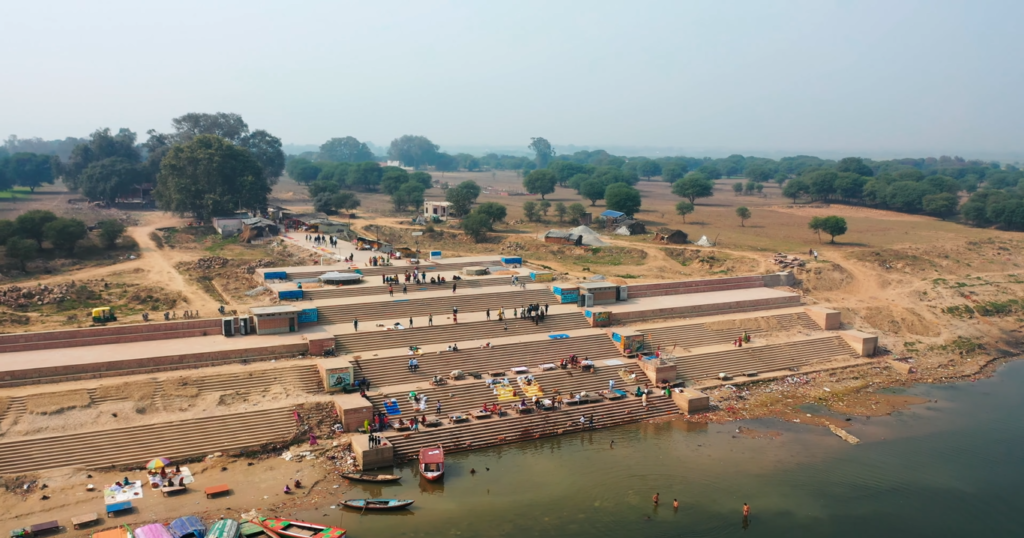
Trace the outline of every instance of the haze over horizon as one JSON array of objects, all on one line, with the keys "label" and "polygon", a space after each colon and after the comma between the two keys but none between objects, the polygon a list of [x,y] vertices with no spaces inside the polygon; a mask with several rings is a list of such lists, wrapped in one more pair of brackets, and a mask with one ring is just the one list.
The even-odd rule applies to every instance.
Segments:
[{"label": "haze over horizon", "polygon": [[523,148],[532,136],[544,136],[557,147],[658,148],[690,154],[854,154],[879,158],[955,154],[970,158],[1020,158],[1024,153],[1024,104],[1018,95],[1024,84],[1019,33],[1024,3],[1002,0],[971,3],[950,1],[856,2],[823,1],[706,3],[662,2],[518,2],[514,3],[396,2],[385,5],[348,2],[184,2],[146,6],[117,0],[102,3],[24,2],[7,6],[0,24],[0,43],[7,52],[0,135],[47,138],[84,137],[98,128],[131,128],[144,139],[146,130],[170,131],[170,118],[189,112],[236,112],[252,127],[268,130],[289,145],[317,145],[333,137],[351,136],[383,146],[404,133],[424,135],[445,148]]}]

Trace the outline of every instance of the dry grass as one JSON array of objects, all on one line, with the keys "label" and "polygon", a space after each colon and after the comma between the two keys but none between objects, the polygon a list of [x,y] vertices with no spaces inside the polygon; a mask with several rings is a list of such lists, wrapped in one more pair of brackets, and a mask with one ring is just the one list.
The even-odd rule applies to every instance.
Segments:
[{"label": "dry grass", "polygon": [[26,409],[27,413],[45,415],[59,413],[68,410],[83,407],[88,407],[91,403],[91,398],[88,392],[84,389],[50,393],[34,394],[26,396]]},{"label": "dry grass", "polygon": [[140,403],[151,402],[156,388],[156,382],[147,380],[146,381],[130,382],[107,385],[102,385],[96,388],[96,395],[98,399],[120,399]]}]

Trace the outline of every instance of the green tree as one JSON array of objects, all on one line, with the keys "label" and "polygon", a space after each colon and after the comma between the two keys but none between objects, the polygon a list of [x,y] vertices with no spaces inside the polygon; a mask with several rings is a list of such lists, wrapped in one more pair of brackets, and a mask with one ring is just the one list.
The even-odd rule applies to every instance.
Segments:
[{"label": "green tree", "polygon": [[529,146],[528,149],[535,151],[535,164],[538,169],[545,168],[555,154],[550,143],[545,138],[539,137],[533,137]]},{"label": "green tree", "polygon": [[959,201],[958,197],[946,192],[937,194],[927,195],[923,197],[922,202],[923,211],[927,214],[944,219],[956,214],[958,209]]},{"label": "green tree", "polygon": [[32,240],[15,237],[8,240],[5,247],[5,257],[19,261],[22,272],[27,272],[26,262],[36,257],[37,249],[37,245]]},{"label": "green tree", "polygon": [[688,201],[683,200],[677,203],[675,207],[677,213],[683,217],[683,222],[686,223],[686,216],[694,212],[695,210],[695,205]]},{"label": "green tree", "polygon": [[672,187],[672,193],[683,198],[687,199],[693,204],[697,198],[703,198],[713,196],[714,183],[706,176],[700,172],[694,172],[689,174],[685,177],[675,182]]},{"label": "green tree", "polygon": [[445,199],[452,204],[451,209],[454,214],[460,216],[466,216],[479,195],[481,190],[478,184],[471,180],[467,180],[454,187],[449,188],[445,192]]},{"label": "green tree", "polygon": [[828,169],[822,169],[809,173],[805,177],[809,185],[809,193],[813,200],[829,200],[835,193],[835,183],[838,179],[838,172]]},{"label": "green tree", "polygon": [[847,172],[856,174],[860,176],[865,176],[869,177],[874,175],[871,167],[866,164],[863,159],[856,157],[848,157],[839,161],[836,166],[836,172],[841,173]]},{"label": "green tree", "polygon": [[112,203],[119,197],[129,192],[131,188],[142,183],[144,175],[142,166],[120,157],[113,157],[90,164],[80,175],[79,182],[82,193],[90,200]]},{"label": "green tree", "polygon": [[490,224],[488,229],[493,231],[493,224],[495,223],[504,221],[507,215],[507,209],[505,205],[495,202],[486,202],[479,205],[474,211],[480,214],[487,216]]},{"label": "green tree", "polygon": [[351,136],[341,138],[333,138],[322,144],[319,148],[320,159],[335,162],[342,162],[355,163],[375,160],[374,154],[366,144]]},{"label": "green tree", "polygon": [[831,239],[830,243],[835,243],[835,237],[847,233],[847,225],[845,218],[837,216],[828,216],[823,218],[822,219],[820,225],[822,231],[830,235]]},{"label": "green tree", "polygon": [[821,238],[820,234],[824,227],[824,217],[816,216],[811,218],[808,224],[808,228],[817,234],[820,244]]},{"label": "green tree", "polygon": [[410,205],[416,208],[423,206],[424,200],[424,189],[422,185],[416,182],[406,182],[392,195],[391,199],[396,211],[400,212]]},{"label": "green tree", "polygon": [[392,141],[388,150],[388,159],[400,161],[405,166],[415,168],[432,165],[434,164],[438,154],[439,146],[433,143],[426,137],[413,135],[405,135]]},{"label": "green tree", "polygon": [[119,238],[125,233],[126,229],[125,225],[118,220],[114,219],[108,219],[97,222],[98,232],[102,244],[107,248],[113,248],[116,244]]},{"label": "green tree", "polygon": [[765,182],[770,180],[774,175],[771,169],[762,164],[752,164],[747,166],[744,172],[745,177],[752,181],[759,182]]},{"label": "green tree", "polygon": [[539,209],[544,216],[547,217],[549,211],[552,205],[550,201],[543,200],[538,205]]},{"label": "green tree", "polygon": [[764,188],[764,184],[762,183],[756,183],[755,186],[754,190],[759,194],[761,194]]},{"label": "green tree", "polygon": [[651,160],[645,160],[638,164],[635,171],[639,176],[649,180],[653,177],[662,174],[662,167],[658,162]]},{"label": "green tree", "polygon": [[59,169],[59,161],[54,162],[55,157],[49,155],[21,152],[12,154],[7,160],[7,174],[15,185],[28,188],[33,192],[38,187],[44,184],[54,184],[55,169]]},{"label": "green tree", "polygon": [[440,153],[435,156],[434,164],[435,170],[441,172],[443,177],[446,172],[450,172],[457,171],[459,167],[459,163],[456,158],[446,153]]},{"label": "green tree", "polygon": [[333,202],[333,194],[329,192],[324,192],[315,196],[313,200],[313,207],[316,212],[330,215],[335,213]]},{"label": "green tree", "polygon": [[172,119],[172,126],[176,132],[175,136],[178,142],[186,143],[201,135],[211,135],[223,138],[237,144],[243,137],[249,133],[249,127],[239,114],[231,113],[225,113],[219,112],[214,114],[202,113],[191,113]]},{"label": "green tree", "polygon": [[286,170],[289,176],[295,181],[301,184],[308,184],[316,180],[322,170],[312,162],[306,159],[300,158],[295,158],[288,162],[286,166]]},{"label": "green tree", "polygon": [[116,135],[111,134],[110,129],[101,129],[92,133],[89,140],[75,146],[62,169],[63,181],[68,188],[74,190],[79,188],[79,179],[82,172],[90,165],[105,159],[117,157],[125,159],[133,163],[141,162],[141,155],[136,145],[136,134],[128,129],[120,129]]},{"label": "green tree", "polygon": [[256,130],[240,139],[236,144],[247,149],[262,169],[264,178],[270,186],[276,185],[285,168],[286,157],[283,151],[281,139],[263,130]]},{"label": "green tree", "polygon": [[554,209],[555,213],[558,217],[559,222],[563,222],[566,216],[567,212],[567,208],[565,204],[561,202],[556,202],[554,205]]},{"label": "green tree", "polygon": [[318,180],[307,185],[308,192],[311,198],[316,198],[323,194],[332,195],[339,190],[339,185],[332,181],[322,180]]},{"label": "green tree", "polygon": [[741,219],[741,226],[745,226],[744,221],[751,218],[751,213],[750,209],[745,206],[741,206],[736,208],[735,212],[737,216]]},{"label": "green tree", "polygon": [[743,190],[747,195],[751,194],[755,191],[758,184],[752,180],[748,180],[743,186]]},{"label": "green tree", "polygon": [[18,230],[14,221],[6,219],[0,220],[0,245],[6,244],[6,242],[12,238],[17,236]]},{"label": "green tree", "polygon": [[741,182],[736,182],[732,184],[732,191],[733,189],[735,195],[738,196],[742,194],[744,189],[744,184]]},{"label": "green tree", "polygon": [[576,174],[570,178],[570,179],[567,183],[568,187],[574,190],[579,194],[583,183],[591,179],[591,176],[587,174]]},{"label": "green tree", "polygon": [[920,212],[922,209],[922,202],[923,198],[931,193],[927,185],[918,182],[906,181],[899,181],[890,185],[886,194],[885,202],[887,206],[898,211],[910,213]]},{"label": "green tree", "polygon": [[331,203],[332,207],[336,210],[352,211],[361,205],[361,200],[352,191],[341,191],[333,195]]},{"label": "green tree", "polygon": [[530,172],[523,180],[524,188],[531,194],[540,194],[543,201],[545,195],[554,192],[558,179],[553,171],[546,169],[539,169]]},{"label": "green tree", "polygon": [[53,212],[45,210],[30,210],[18,216],[14,221],[18,236],[31,239],[37,242],[37,248],[41,249],[43,240],[45,236],[44,229],[46,225],[57,220],[57,216]]},{"label": "green tree", "polygon": [[179,214],[192,214],[202,220],[232,212],[240,207],[256,212],[265,206],[271,189],[259,164],[248,150],[237,146],[226,140],[212,135],[199,135],[187,143],[174,146],[162,160],[155,195],[160,208]]},{"label": "green tree", "polygon": [[564,187],[569,186],[570,179],[577,175],[587,175],[593,167],[583,164],[570,161],[563,161],[551,161],[546,167],[557,175],[557,184]]},{"label": "green tree", "polygon": [[417,171],[409,174],[409,181],[414,181],[422,185],[426,191],[433,187],[432,177],[428,172]]},{"label": "green tree", "polygon": [[591,201],[591,206],[596,206],[596,201],[600,200],[604,198],[607,187],[605,182],[595,178],[596,179],[589,179],[581,185],[579,190],[582,197]]},{"label": "green tree", "polygon": [[382,175],[380,185],[382,191],[386,194],[390,195],[395,193],[410,179],[409,174],[406,170],[397,167],[387,166],[382,169]]},{"label": "green tree", "polygon": [[523,206],[524,215],[528,221],[534,222],[540,220],[540,214],[537,202],[531,200],[525,202]]},{"label": "green tree", "polygon": [[375,162],[363,162],[355,164],[351,167],[348,174],[347,183],[349,187],[359,189],[366,191],[373,191],[380,185],[383,172],[382,168]]},{"label": "green tree", "polygon": [[571,223],[576,225],[580,224],[582,218],[587,212],[586,208],[583,204],[579,203],[573,203],[568,206],[568,219]]},{"label": "green tree", "polygon": [[671,163],[673,164],[668,164],[662,167],[662,178],[664,182],[673,183],[686,175],[687,169],[685,163]]},{"label": "green tree", "polygon": [[480,242],[486,238],[486,234],[490,226],[490,222],[487,216],[474,211],[462,219],[460,226],[464,233],[476,242]]},{"label": "green tree", "polygon": [[615,183],[607,187],[604,195],[607,209],[621,212],[632,218],[640,209],[641,205],[641,196],[639,191],[635,188],[629,185],[622,183]]},{"label": "green tree", "polygon": [[44,225],[44,236],[56,249],[65,251],[69,255],[73,255],[77,242],[88,236],[88,231],[85,223],[77,219],[63,218],[59,218]]},{"label": "green tree", "polygon": [[722,173],[720,169],[716,166],[712,164],[708,163],[700,166],[695,170],[695,173],[699,173],[707,179],[712,180],[716,180],[722,178]]},{"label": "green tree", "polygon": [[804,178],[795,178],[787,182],[783,188],[782,193],[788,198],[792,198],[795,204],[799,197],[807,195],[809,193],[810,187],[809,183]]}]

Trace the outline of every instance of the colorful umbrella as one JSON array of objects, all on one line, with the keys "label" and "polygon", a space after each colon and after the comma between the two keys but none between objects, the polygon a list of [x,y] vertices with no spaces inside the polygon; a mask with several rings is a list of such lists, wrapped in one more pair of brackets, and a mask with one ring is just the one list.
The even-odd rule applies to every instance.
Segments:
[{"label": "colorful umbrella", "polygon": [[172,462],[167,458],[161,457],[152,460],[146,465],[147,469],[158,469],[170,464]]}]

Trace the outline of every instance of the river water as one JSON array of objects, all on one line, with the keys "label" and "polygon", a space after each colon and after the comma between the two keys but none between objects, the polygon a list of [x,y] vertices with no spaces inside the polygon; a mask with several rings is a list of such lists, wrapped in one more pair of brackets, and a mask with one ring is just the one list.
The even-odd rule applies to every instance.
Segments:
[{"label": "river water", "polygon": [[[411,465],[395,469],[404,476],[400,486],[358,486],[344,497],[384,497],[416,500],[411,510],[399,514],[368,514],[331,508],[297,515],[308,520],[343,526],[353,538],[382,537],[516,536],[523,537],[816,536],[871,538],[878,536],[1024,536],[1024,361],[1003,366],[994,378],[971,383],[917,386],[901,392],[933,400],[886,418],[852,417],[850,432],[863,442],[852,446],[826,430],[772,419],[703,426],[677,421],[619,427],[447,456],[448,469],[443,484],[426,484]],[[740,425],[764,432],[780,432],[776,438],[753,438],[736,432]],[[751,505],[751,518],[743,522],[742,503]],[[660,492],[661,504],[655,508],[650,497]],[[678,511],[672,508],[673,497],[681,503]]]}]

